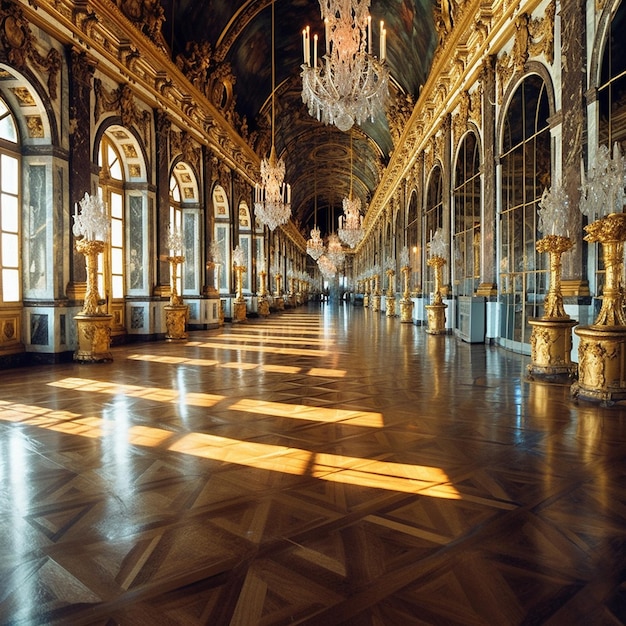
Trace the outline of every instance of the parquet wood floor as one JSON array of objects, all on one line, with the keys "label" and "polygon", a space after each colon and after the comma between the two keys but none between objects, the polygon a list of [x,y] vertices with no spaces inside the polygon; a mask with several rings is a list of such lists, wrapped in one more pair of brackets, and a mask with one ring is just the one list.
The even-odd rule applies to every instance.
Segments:
[{"label": "parquet wood floor", "polygon": [[8,625],[179,625],[246,626],[287,624],[376,626],[435,625],[618,624],[626,622],[626,408],[572,403],[568,387],[525,382],[526,358],[494,347],[467,344],[361,309],[315,305],[212,331],[192,332],[187,343],[147,343],[113,348],[114,362],[94,365],[65,364],[0,372],[0,623]]}]

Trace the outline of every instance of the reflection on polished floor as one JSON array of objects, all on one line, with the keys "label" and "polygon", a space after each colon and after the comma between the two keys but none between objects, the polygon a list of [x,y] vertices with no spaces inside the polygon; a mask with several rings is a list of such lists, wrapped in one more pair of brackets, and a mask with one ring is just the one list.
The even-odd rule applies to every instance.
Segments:
[{"label": "reflection on polished floor", "polygon": [[66,364],[0,372],[0,624],[195,625],[343,624],[390,626],[412,624],[620,624],[626,619],[626,408],[572,404],[568,387],[524,382],[525,358],[497,348],[467,344],[358,308],[316,305],[217,330],[191,333],[187,344],[146,343],[114,348],[114,363],[94,365]]}]

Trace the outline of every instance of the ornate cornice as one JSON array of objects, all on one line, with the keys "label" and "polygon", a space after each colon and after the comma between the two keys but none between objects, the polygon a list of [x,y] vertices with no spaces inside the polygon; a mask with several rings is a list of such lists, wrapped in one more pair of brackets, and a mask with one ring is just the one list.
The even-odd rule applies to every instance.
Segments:
[{"label": "ornate cornice", "polygon": [[[404,127],[383,176],[371,202],[365,220],[366,236],[356,249],[357,254],[367,243],[377,221],[397,186],[407,177],[411,178],[411,171],[419,155],[432,150],[434,140],[442,120],[458,109],[463,119],[455,123],[455,134],[461,130],[461,121],[467,127],[463,107],[468,106],[467,120],[479,124],[482,110],[480,103],[481,93],[480,78],[486,56],[498,53],[507,41],[523,38],[524,33],[516,35],[516,19],[522,12],[528,16],[528,53],[531,57],[543,54],[548,63],[552,63],[555,0],[551,0],[541,18],[533,18],[533,12],[543,3],[537,0],[526,3],[477,0],[467,0],[451,6],[453,12],[445,23],[440,21],[440,40],[428,79],[422,90],[408,122]],[[462,104],[469,89],[470,102]],[[441,19],[441,13],[434,16]],[[434,161],[434,154],[428,158]]]},{"label": "ornate cornice", "polygon": [[258,176],[260,161],[258,156],[201,89],[192,83],[169,57],[159,37],[158,25],[143,26],[139,17],[134,21],[125,3],[120,3],[122,9],[110,0],[92,0],[85,2],[74,2],[70,0],[40,0],[36,3],[20,3],[25,19],[48,32],[64,45],[71,44],[74,49],[84,52],[92,62],[97,63],[98,72],[106,76],[150,107],[166,112],[173,122],[178,121],[199,144],[207,146],[250,184],[254,184]]}]

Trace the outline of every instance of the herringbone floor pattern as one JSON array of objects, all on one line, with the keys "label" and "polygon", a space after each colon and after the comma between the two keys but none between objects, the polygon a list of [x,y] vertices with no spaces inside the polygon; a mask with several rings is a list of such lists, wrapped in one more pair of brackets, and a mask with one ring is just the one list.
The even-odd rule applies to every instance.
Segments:
[{"label": "herringbone floor pattern", "polygon": [[192,332],[187,343],[147,343],[114,348],[113,363],[93,365],[66,364],[0,372],[0,623],[116,626],[330,624],[393,626],[410,625],[620,624],[626,620],[626,408],[573,404],[567,387],[525,382],[525,358],[494,347],[463,344],[451,336],[428,336],[423,329],[361,309],[315,305],[212,331]]}]

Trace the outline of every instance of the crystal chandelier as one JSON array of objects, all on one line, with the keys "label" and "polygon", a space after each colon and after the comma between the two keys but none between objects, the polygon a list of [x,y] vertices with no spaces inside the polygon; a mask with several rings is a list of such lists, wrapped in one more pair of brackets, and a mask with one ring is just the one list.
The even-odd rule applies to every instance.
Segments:
[{"label": "crystal chandelier", "polygon": [[334,265],[338,266],[342,264],[345,258],[345,254],[343,250],[341,242],[336,233],[331,233],[328,238],[327,255]]},{"label": "crystal chandelier", "polygon": [[314,195],[314,221],[314,227],[311,231],[311,237],[307,242],[307,252],[314,260],[318,260],[325,250],[324,243],[320,235],[320,230],[317,226],[317,169],[314,172]]},{"label": "crystal chandelier", "polygon": [[363,222],[363,218],[360,212],[361,202],[359,198],[350,198],[343,198],[344,216],[339,216],[339,221],[338,236],[345,244],[353,248],[363,239],[364,235]]},{"label": "crystal chandelier", "polygon": [[371,18],[369,14],[369,0],[319,0],[322,16],[325,26],[326,54],[318,61],[317,48],[318,36],[314,35],[313,60],[311,64],[310,28],[306,28],[303,33],[304,62],[301,75],[303,82],[302,98],[310,114],[326,125],[333,124],[343,131],[349,130],[355,122],[359,124],[368,119],[373,120],[377,113],[384,112],[388,97],[389,73],[385,63],[386,51],[386,32],[383,21],[380,25],[380,60],[371,54],[372,46]]},{"label": "crystal chandelier", "polygon": [[352,133],[350,136],[350,189],[349,196],[343,199],[343,205],[344,215],[339,217],[338,236],[345,244],[353,248],[362,240],[364,235],[363,222],[363,218],[360,212],[361,204],[360,198],[353,198],[352,191],[352,170],[353,164]]},{"label": "crystal chandelier", "polygon": [[330,279],[334,277],[337,272],[337,267],[329,257],[325,254],[322,254],[317,261],[320,271],[325,278]]},{"label": "crystal chandelier", "polygon": [[290,185],[284,183],[285,165],[282,159],[278,160],[276,156],[275,143],[275,107],[274,103],[275,95],[275,62],[274,39],[274,0],[272,0],[272,81],[271,104],[271,123],[272,141],[269,159],[263,159],[260,166],[261,180],[261,185],[255,184],[255,199],[254,206],[256,219],[262,224],[266,225],[272,231],[278,226],[287,222],[291,214],[291,190]]},{"label": "crystal chandelier", "polygon": [[316,225],[311,231],[311,238],[307,242],[307,252],[314,260],[318,260],[325,250],[324,243],[320,235],[320,230]]}]

